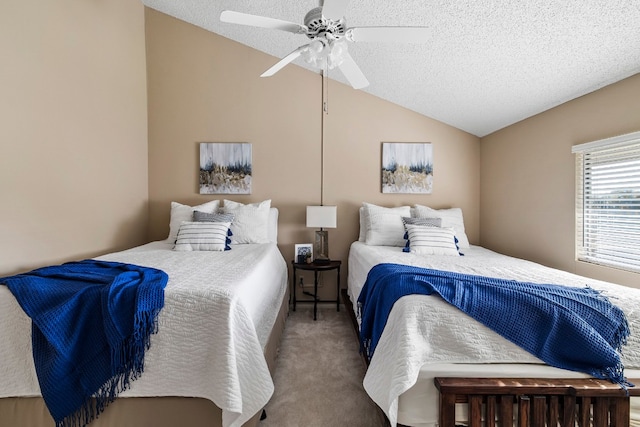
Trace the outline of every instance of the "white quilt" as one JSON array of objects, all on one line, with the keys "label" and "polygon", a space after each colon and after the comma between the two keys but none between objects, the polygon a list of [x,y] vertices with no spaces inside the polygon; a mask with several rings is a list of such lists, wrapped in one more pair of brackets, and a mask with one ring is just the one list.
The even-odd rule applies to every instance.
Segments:
[{"label": "white quilt", "polygon": [[[498,364],[502,363],[543,364],[539,359],[494,332],[438,297],[419,295],[405,296],[397,301],[393,308],[364,379],[364,388],[373,400],[385,411],[392,425],[396,424],[398,409],[398,397],[415,385],[422,367],[432,364]],[[456,272],[539,283],[552,283],[583,287],[587,285],[600,290],[625,312],[631,328],[631,335],[621,357],[627,370],[640,368],[640,290],[590,279],[522,260],[502,255],[477,246],[465,249],[463,257],[445,256],[423,256],[402,252],[402,248],[375,246],[369,246],[361,242],[354,242],[351,247],[349,258],[348,292],[353,303],[357,300],[369,270],[375,265],[384,262],[398,263]]]},{"label": "white quilt", "polygon": [[[158,318],[159,330],[151,339],[151,347],[145,357],[145,370],[142,376],[132,383],[130,390],[122,393],[121,397],[185,396],[210,399],[223,411],[223,426],[240,426],[262,408],[272,395],[274,387],[263,352],[264,348],[287,289],[287,265],[275,244],[234,245],[230,251],[218,252],[178,252],[171,250],[173,245],[164,242],[155,242],[136,248],[103,256],[97,259],[130,263],[162,269],[168,274],[169,280],[165,290],[165,305]],[[0,287],[0,397],[41,395],[31,354],[31,322],[5,286]]]}]

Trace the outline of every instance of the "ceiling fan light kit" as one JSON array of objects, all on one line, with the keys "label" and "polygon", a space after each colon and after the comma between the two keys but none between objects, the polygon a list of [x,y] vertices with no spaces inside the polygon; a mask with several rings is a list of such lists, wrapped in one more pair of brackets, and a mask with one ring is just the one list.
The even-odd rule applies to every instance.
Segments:
[{"label": "ceiling fan light kit", "polygon": [[253,15],[232,11],[222,11],[220,19],[224,22],[279,30],[299,34],[305,34],[311,41],[307,44],[300,46],[262,74],[261,77],[268,77],[273,75],[278,71],[301,56],[306,62],[314,67],[324,70],[339,68],[354,89],[360,89],[370,84],[356,63],[350,55],[347,42],[389,42],[387,41],[414,43],[427,41],[431,34],[427,27],[361,27],[347,28],[344,13],[349,0],[325,0],[322,5],[311,10],[305,15],[304,24],[298,24],[271,18]]},{"label": "ceiling fan light kit", "polygon": [[344,57],[348,50],[347,42],[340,40],[314,39],[302,53],[303,59],[309,64],[317,68],[324,70],[329,69],[333,69],[340,66],[344,61]]}]

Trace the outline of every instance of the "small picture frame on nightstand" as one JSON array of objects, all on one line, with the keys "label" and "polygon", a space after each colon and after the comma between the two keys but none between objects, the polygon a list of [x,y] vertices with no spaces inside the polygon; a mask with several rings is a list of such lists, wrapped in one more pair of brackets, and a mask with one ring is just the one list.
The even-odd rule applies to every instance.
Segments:
[{"label": "small picture frame on nightstand", "polygon": [[295,262],[301,264],[308,263],[312,262],[313,258],[313,244],[309,243],[303,244],[295,244]]}]

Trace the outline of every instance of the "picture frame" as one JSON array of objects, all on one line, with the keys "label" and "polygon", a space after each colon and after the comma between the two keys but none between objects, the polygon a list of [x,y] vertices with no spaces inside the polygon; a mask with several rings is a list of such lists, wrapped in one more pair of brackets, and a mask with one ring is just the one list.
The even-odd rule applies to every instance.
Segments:
[{"label": "picture frame", "polygon": [[431,194],[433,186],[433,148],[431,143],[412,142],[408,143],[396,142],[382,142],[382,166],[381,170],[382,188],[382,193],[427,194]]},{"label": "picture frame", "polygon": [[311,262],[313,259],[313,243],[305,243],[303,244],[295,244],[294,259],[296,263],[307,263],[310,258]]},{"label": "picture frame", "polygon": [[210,143],[200,143],[200,150],[199,190],[200,194],[251,194],[252,180],[252,143]]}]

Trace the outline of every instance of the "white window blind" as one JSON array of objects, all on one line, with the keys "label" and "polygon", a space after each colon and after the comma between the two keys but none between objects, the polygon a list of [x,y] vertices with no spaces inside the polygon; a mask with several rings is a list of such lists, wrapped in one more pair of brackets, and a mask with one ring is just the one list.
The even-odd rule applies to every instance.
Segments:
[{"label": "white window blind", "polygon": [[630,134],[574,146],[571,151],[576,154],[576,256],[578,260],[633,271],[640,272],[640,131]]}]

